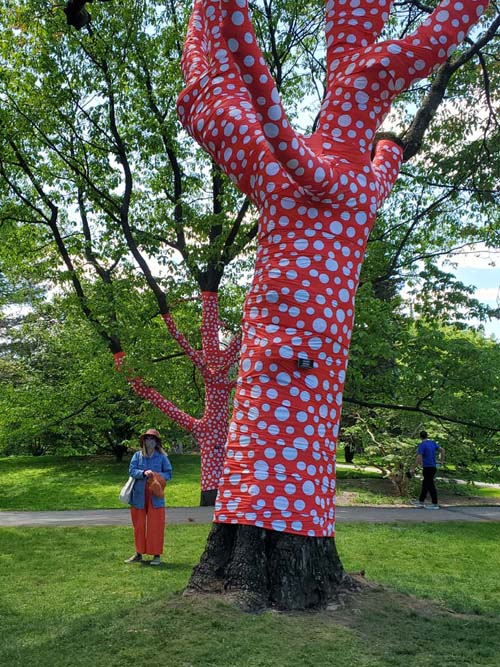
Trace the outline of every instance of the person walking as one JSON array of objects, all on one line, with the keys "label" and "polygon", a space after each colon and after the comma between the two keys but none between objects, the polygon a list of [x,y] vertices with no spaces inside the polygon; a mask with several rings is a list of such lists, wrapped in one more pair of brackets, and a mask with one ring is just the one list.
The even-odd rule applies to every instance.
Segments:
[{"label": "person walking", "polygon": [[130,463],[129,475],[135,479],[130,501],[136,553],[124,563],[142,563],[144,554],[154,555],[149,565],[156,566],[161,565],[161,554],[163,553],[165,525],[165,501],[163,491],[166,482],[172,478],[172,467],[168,457],[162,447],[160,435],[156,429],[148,429],[139,439],[141,449],[134,453]]},{"label": "person walking", "polygon": [[[414,466],[412,470],[414,474],[416,467],[422,467],[423,473],[422,485],[420,495],[418,501],[413,501],[413,505],[431,510],[435,510],[439,509],[437,492],[434,481],[437,468],[436,455],[439,450],[440,456],[440,466],[444,463],[445,450],[441,447],[433,440],[429,439],[426,431],[421,431],[420,434],[421,441],[418,447]],[[429,492],[432,504],[428,505],[423,504]]]}]

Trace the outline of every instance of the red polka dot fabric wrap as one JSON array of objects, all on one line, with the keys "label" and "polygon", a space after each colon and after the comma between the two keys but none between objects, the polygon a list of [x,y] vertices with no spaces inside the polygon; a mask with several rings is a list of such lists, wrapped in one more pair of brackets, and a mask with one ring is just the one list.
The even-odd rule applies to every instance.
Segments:
[{"label": "red polka dot fabric wrap", "polygon": [[488,2],[444,0],[414,33],[401,40],[375,42],[389,15],[390,3],[385,0],[343,0],[326,2],[327,90],[317,129],[311,137],[295,132],[289,123],[275,85],[259,49],[244,0],[195,1],[182,60],[186,86],[178,101],[178,113],[184,126],[259,209],[260,219],[255,274],[245,303],[242,347],[238,386],[215,513],[216,522],[245,524],[307,536],[334,536],[335,521],[335,456],[356,293],[367,240],[377,211],[390,191],[402,163],[402,149],[389,139],[374,143],[375,132],[390,109],[393,98],[445,61],[485,9]]},{"label": "red polka dot fabric wrap", "polygon": [[[205,411],[201,418],[197,419],[184,412],[155,389],[145,384],[141,378],[128,374],[128,381],[138,395],[149,401],[176,423],[194,436],[200,448],[201,462],[201,491],[207,491],[216,489],[222,474],[228,419],[229,400],[234,384],[233,380],[229,377],[231,368],[237,359],[240,338],[234,337],[225,349],[220,348],[219,337],[218,294],[209,292],[202,292],[202,307],[203,317],[201,329],[202,350],[194,350],[177,328],[170,313],[165,313],[162,317],[169,331],[202,375],[205,385]],[[122,351],[114,354],[117,370],[122,367],[125,355]]]}]

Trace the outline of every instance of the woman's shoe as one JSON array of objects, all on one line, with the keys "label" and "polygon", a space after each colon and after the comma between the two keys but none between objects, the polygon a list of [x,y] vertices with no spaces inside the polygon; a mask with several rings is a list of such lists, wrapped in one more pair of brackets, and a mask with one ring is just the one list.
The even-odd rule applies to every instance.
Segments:
[{"label": "woman's shoe", "polygon": [[137,553],[135,555],[125,560],[124,563],[128,564],[142,562],[142,555]]},{"label": "woman's shoe", "polygon": [[159,566],[162,564],[161,561],[160,556],[154,556],[150,563],[151,566]]}]

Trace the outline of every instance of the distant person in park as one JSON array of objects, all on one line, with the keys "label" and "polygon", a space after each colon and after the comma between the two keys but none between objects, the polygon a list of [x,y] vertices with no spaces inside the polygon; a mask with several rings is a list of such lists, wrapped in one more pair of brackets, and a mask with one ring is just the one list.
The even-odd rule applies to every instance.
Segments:
[{"label": "distant person in park", "polygon": [[163,490],[166,483],[172,476],[172,467],[168,457],[162,447],[159,432],[154,429],[148,429],[139,439],[141,449],[133,455],[129,469],[129,474],[135,481],[130,501],[136,553],[124,563],[142,563],[144,554],[154,555],[149,565],[156,566],[161,565],[161,554],[163,553],[165,525],[165,502]]},{"label": "distant person in park", "polygon": [[[418,507],[424,507],[430,510],[435,510],[439,509],[437,493],[434,481],[437,468],[436,455],[439,450],[440,456],[440,466],[444,463],[445,450],[441,447],[433,440],[428,438],[428,433],[421,430],[420,435],[421,441],[418,447],[415,463],[412,471],[414,474],[416,467],[422,467],[423,473],[421,492],[418,501],[414,501],[413,504]],[[423,505],[428,493],[430,493],[432,505]]]},{"label": "distant person in park", "polygon": [[353,447],[350,446],[352,445],[346,444],[344,448],[344,452],[345,464],[349,464],[353,463],[355,453]]}]

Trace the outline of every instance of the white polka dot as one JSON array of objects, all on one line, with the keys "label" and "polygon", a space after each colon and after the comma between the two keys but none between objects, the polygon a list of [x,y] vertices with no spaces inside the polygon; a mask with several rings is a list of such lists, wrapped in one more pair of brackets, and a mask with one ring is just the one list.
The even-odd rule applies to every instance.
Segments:
[{"label": "white polka dot", "polygon": [[315,488],[313,483],[309,480],[302,485],[302,490],[305,495],[310,496],[314,494],[315,492]]},{"label": "white polka dot", "polygon": [[293,349],[289,346],[285,345],[279,348],[279,356],[285,359],[291,359],[294,355]]},{"label": "white polka dot", "polygon": [[232,22],[235,26],[241,26],[244,22],[244,16],[242,12],[237,11],[235,12],[234,12],[231,18]]},{"label": "white polka dot", "polygon": [[286,421],[290,418],[290,413],[288,409],[283,406],[279,406],[275,411],[274,413],[275,417],[278,421]]},{"label": "white polka dot", "polygon": [[279,134],[279,128],[276,124],[272,123],[267,123],[263,125],[263,130],[265,134],[265,135],[271,138],[276,138]]},{"label": "white polka dot", "polygon": [[267,175],[271,176],[275,176],[280,170],[280,165],[276,162],[272,162],[267,165],[265,170]]},{"label": "white polka dot", "polygon": [[341,289],[339,292],[339,297],[340,301],[344,302],[344,303],[349,301],[350,297],[350,295],[347,289]]},{"label": "white polka dot", "polygon": [[282,520],[276,520],[272,521],[272,529],[276,531],[283,532],[286,528],[286,522]]},{"label": "white polka dot", "polygon": [[274,499],[273,503],[275,508],[279,510],[285,510],[289,507],[289,502],[287,498],[283,496],[278,496]]},{"label": "white polka dot", "polygon": [[291,378],[289,374],[284,372],[280,372],[276,377],[277,383],[280,386],[286,386],[290,384],[291,380]]},{"label": "white polka dot", "polygon": [[282,451],[282,454],[286,461],[292,461],[296,459],[298,455],[297,449],[289,447],[285,447]]},{"label": "white polka dot", "polygon": [[322,318],[317,318],[313,321],[312,326],[313,330],[318,333],[322,333],[327,329],[327,325],[326,321]]}]

